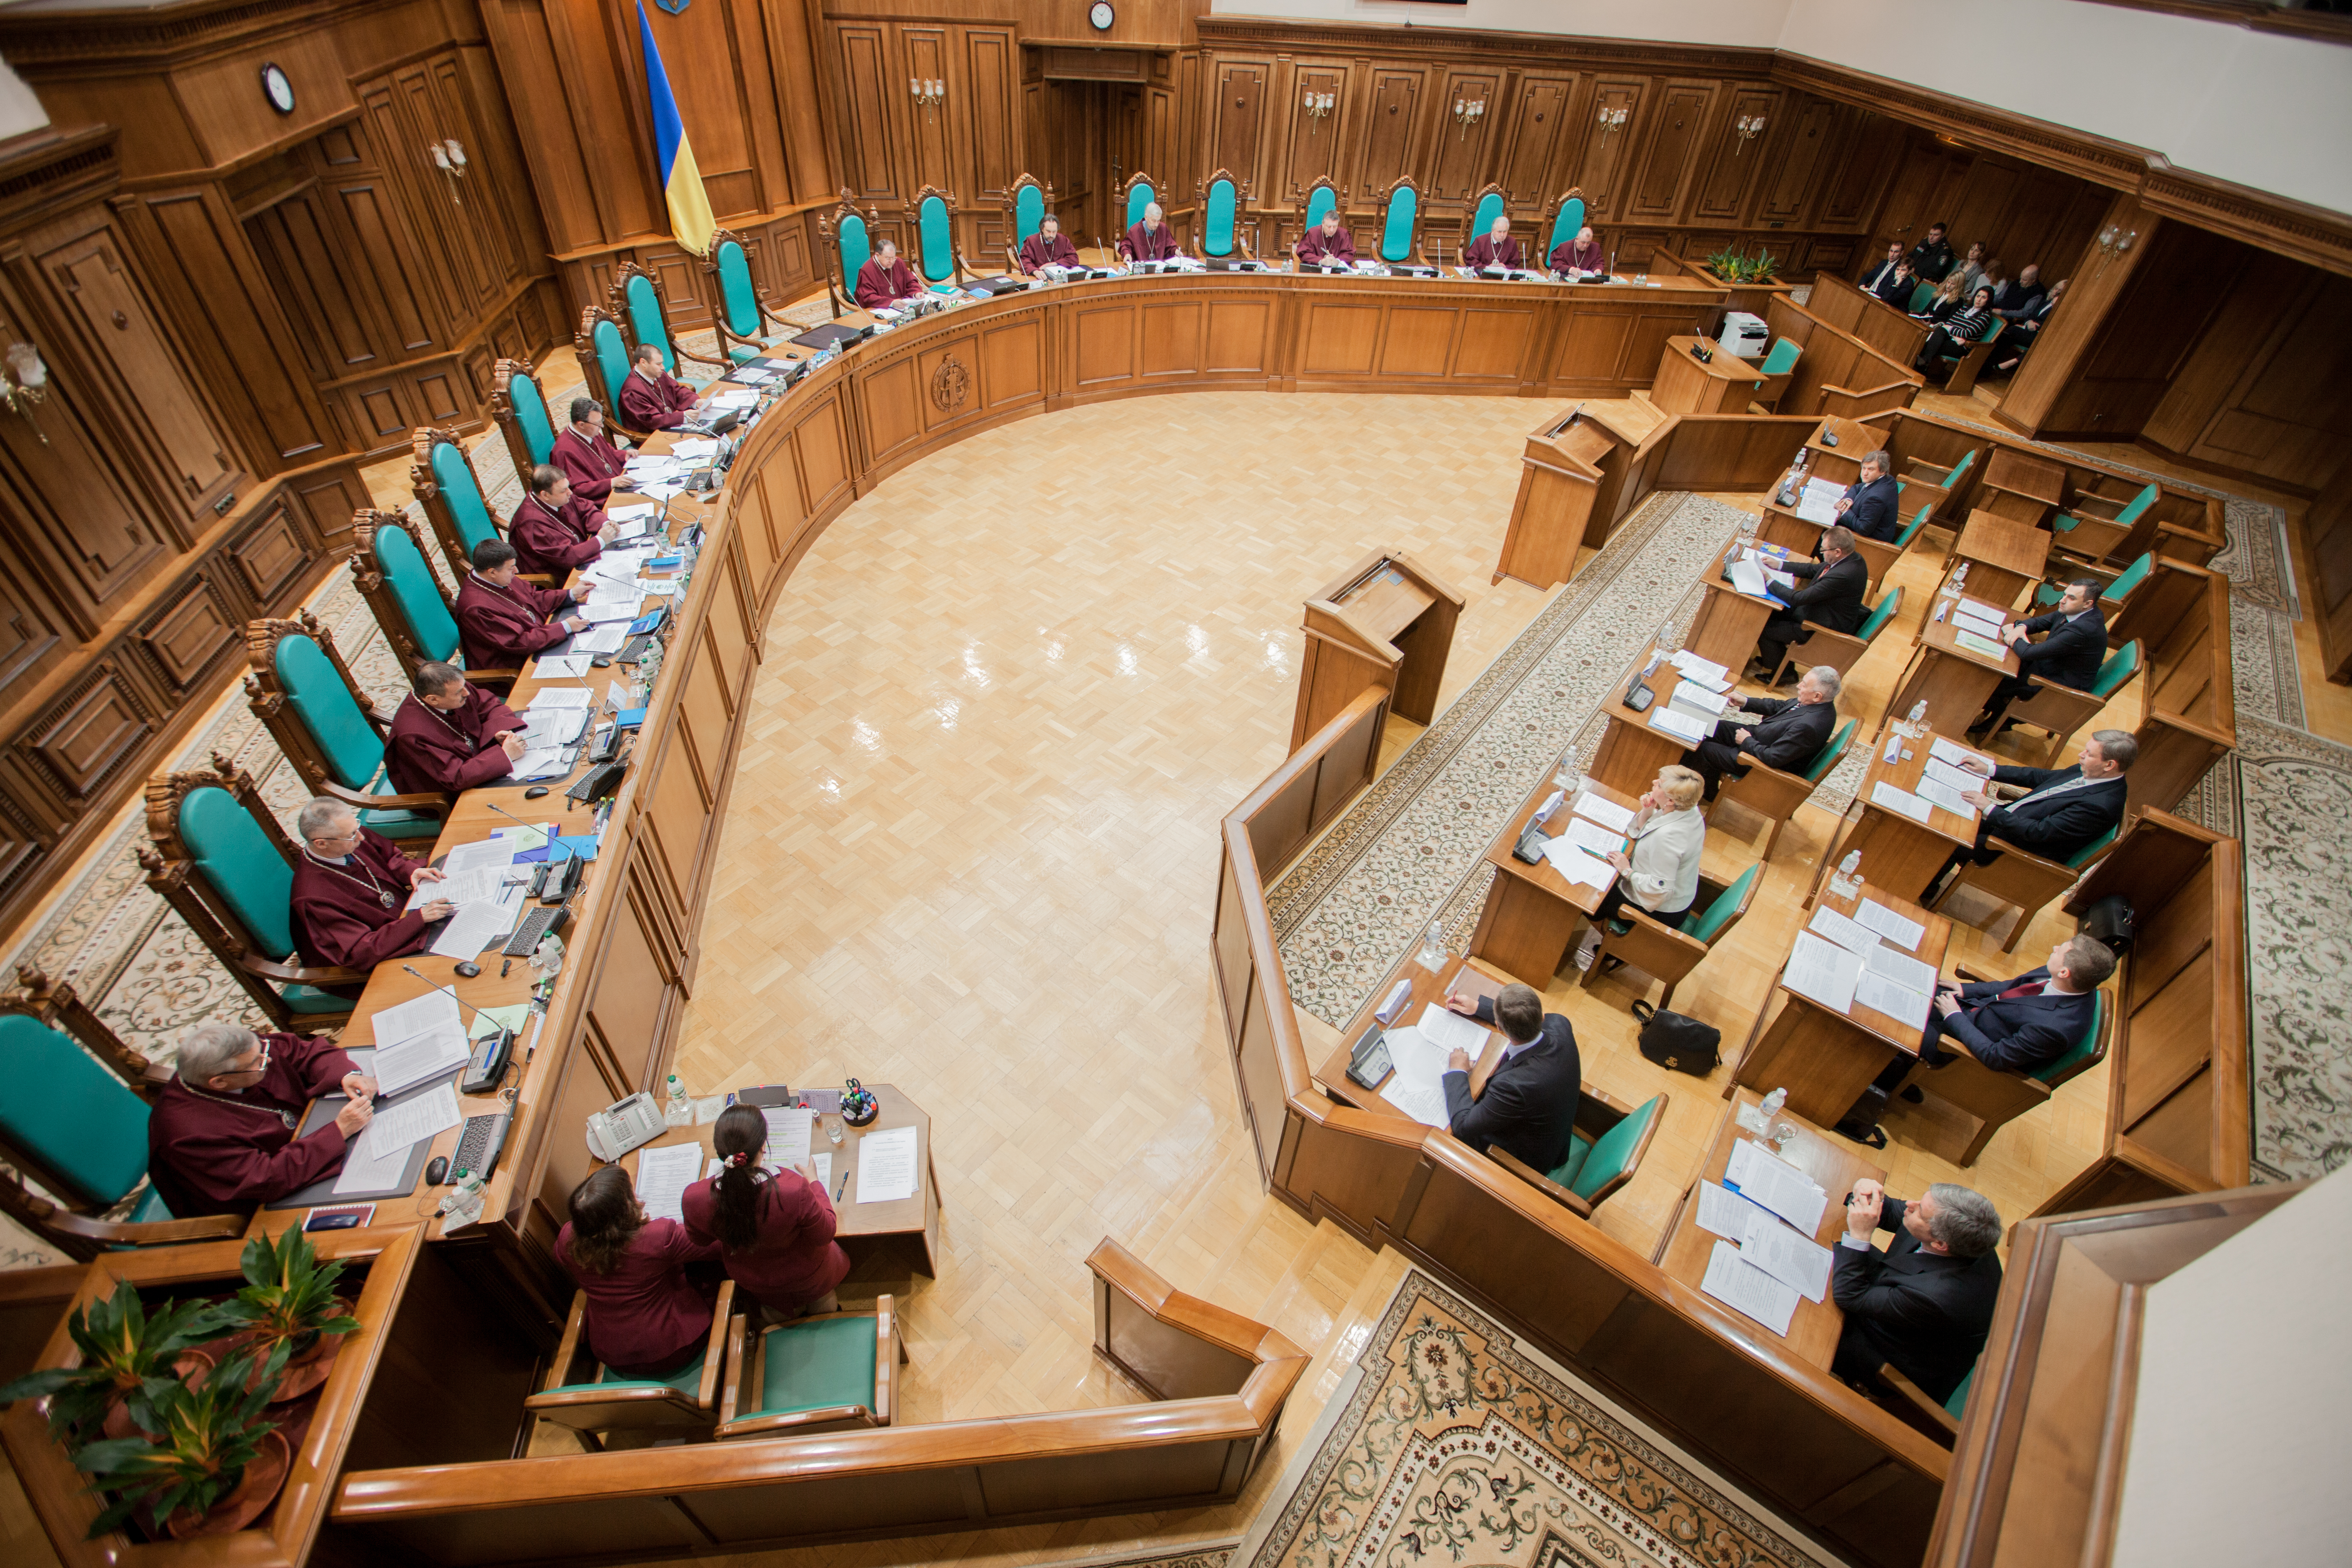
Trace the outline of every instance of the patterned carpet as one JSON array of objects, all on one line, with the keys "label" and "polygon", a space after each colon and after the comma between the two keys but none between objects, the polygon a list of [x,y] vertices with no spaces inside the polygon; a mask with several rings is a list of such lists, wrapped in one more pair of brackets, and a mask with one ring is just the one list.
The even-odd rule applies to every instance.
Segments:
[{"label": "patterned carpet", "polygon": [[1419,1563],[1574,1565],[1615,1564],[1624,1568],[1788,1568],[1834,1562],[1717,1477],[1549,1363],[1528,1354],[1509,1332],[1415,1269],[1408,1273],[1301,1454],[1234,1557],[1250,1568],[1363,1568]]}]

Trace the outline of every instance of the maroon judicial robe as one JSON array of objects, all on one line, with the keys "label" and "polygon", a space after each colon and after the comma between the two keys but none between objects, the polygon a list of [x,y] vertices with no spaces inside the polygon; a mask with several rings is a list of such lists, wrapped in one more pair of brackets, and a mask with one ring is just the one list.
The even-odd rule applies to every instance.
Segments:
[{"label": "maroon judicial robe", "polygon": [[499,731],[521,730],[524,722],[502,700],[481,687],[468,683],[466,705],[448,712],[430,708],[412,693],[400,704],[390,725],[385,768],[394,786],[404,793],[442,792],[455,794],[509,775],[512,761],[494,736]]},{"label": "maroon judicial robe", "polygon": [[1149,228],[1146,223],[1139,221],[1129,228],[1119,246],[1121,253],[1131,260],[1145,261],[1163,260],[1177,254],[1178,247],[1171,230],[1164,225],[1155,231]]},{"label": "maroon judicial robe", "polygon": [[585,1295],[584,1331],[591,1351],[614,1373],[631,1377],[656,1377],[679,1370],[707,1345],[714,1310],[683,1272],[685,1264],[718,1257],[718,1246],[695,1243],[677,1221],[660,1217],[650,1219],[633,1235],[610,1274],[594,1274],[572,1260],[573,1226],[566,1222],[556,1239],[555,1258]]},{"label": "maroon judicial robe", "polygon": [[[851,1259],[835,1239],[836,1215],[823,1186],[790,1170],[769,1172],[757,1187],[757,1237],[753,1247],[740,1249],[720,1247],[728,1275],[738,1283],[737,1309],[748,1310],[747,1291],[760,1304],[788,1313],[802,1310],[835,1288],[849,1270]],[[695,1242],[718,1245],[716,1177],[691,1184],[682,1194],[681,1205],[687,1236]]]},{"label": "maroon judicial robe", "polygon": [[915,297],[923,292],[911,269],[903,257],[896,257],[886,268],[878,257],[869,258],[861,268],[855,283],[854,299],[857,306],[868,310],[894,305],[896,301]]},{"label": "maroon judicial robe", "polygon": [[618,398],[622,417],[633,428],[640,430],[675,429],[683,422],[684,413],[695,406],[696,394],[666,372],[656,381],[649,381],[634,367],[624,381]]},{"label": "maroon judicial robe", "polygon": [[1598,240],[1580,243],[1572,239],[1554,248],[1548,264],[1554,272],[1580,271],[1597,272],[1606,270],[1605,252]]},{"label": "maroon judicial robe", "polygon": [[1297,253],[1303,264],[1318,265],[1327,259],[1351,266],[1355,260],[1350,229],[1342,225],[1327,237],[1318,224],[1308,228],[1297,242]]},{"label": "maroon judicial robe", "polygon": [[540,588],[518,579],[500,588],[470,571],[459,589],[456,611],[461,635],[461,651],[467,668],[477,670],[520,668],[537,652],[562,641],[571,634],[559,623],[547,618],[571,604],[570,595],[561,587]]},{"label": "maroon judicial robe", "polygon": [[1025,274],[1034,274],[1042,268],[1048,265],[1074,268],[1080,265],[1077,250],[1067,236],[1057,233],[1050,241],[1041,233],[1033,235],[1022,244],[1018,258],[1020,268]]},{"label": "maroon judicial robe", "polygon": [[1524,268],[1523,255],[1516,237],[1506,236],[1498,247],[1491,234],[1478,236],[1471,242],[1463,254],[1462,264],[1472,268],[1498,265],[1515,269]]},{"label": "maroon judicial robe", "polygon": [[309,963],[368,970],[387,960],[420,952],[425,944],[426,924],[420,910],[403,912],[411,894],[411,874],[427,862],[408,857],[374,831],[362,827],[359,843],[343,864],[322,860],[306,849],[298,859],[293,875],[290,914],[298,951]]},{"label": "maroon judicial robe", "polygon": [[157,1193],[176,1218],[248,1213],[262,1204],[278,1199],[340,1169],[346,1152],[345,1135],[331,1122],[299,1141],[278,1111],[290,1112],[298,1123],[309,1100],[339,1089],[342,1077],[358,1069],[352,1058],[331,1041],[275,1033],[263,1037],[271,1058],[260,1083],[239,1093],[192,1089],[173,1077],[157,1095],[149,1121],[150,1173]]},{"label": "maroon judicial robe", "polygon": [[592,439],[581,435],[575,427],[568,427],[554,439],[551,460],[569,479],[574,498],[596,504],[605,501],[625,472],[625,457],[606,435]]},{"label": "maroon judicial robe", "polygon": [[548,575],[561,583],[572,570],[597,560],[603,552],[598,533],[608,521],[603,510],[574,494],[561,510],[551,510],[538,495],[530,495],[519,503],[508,524],[508,541],[517,552],[520,569],[526,574]]}]

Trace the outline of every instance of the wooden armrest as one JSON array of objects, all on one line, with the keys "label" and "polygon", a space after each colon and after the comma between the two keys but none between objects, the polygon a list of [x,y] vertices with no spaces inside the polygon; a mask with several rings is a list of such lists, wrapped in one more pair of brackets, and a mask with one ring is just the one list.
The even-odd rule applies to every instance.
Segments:
[{"label": "wooden armrest", "polygon": [[[48,1213],[39,1216],[39,1223],[57,1231],[105,1245],[139,1247],[172,1245],[195,1241],[235,1238],[244,1234],[248,1221],[234,1215],[139,1223],[108,1222],[51,1205]],[[29,1203],[42,1202],[28,1192],[25,1195]]]},{"label": "wooden armrest", "polygon": [[338,985],[363,985],[370,977],[371,971],[333,966],[311,967],[294,966],[250,955],[238,957],[237,963],[247,973],[281,984],[301,984],[323,989]]},{"label": "wooden armrest", "polygon": [[1545,1176],[1503,1149],[1490,1145],[1486,1152],[1490,1158],[1584,1219],[1591,1220],[1591,1208],[1585,1200]]},{"label": "wooden armrest", "polygon": [[329,795],[358,809],[370,810],[398,809],[417,810],[445,820],[452,805],[452,796],[439,792],[407,794],[373,795],[352,791],[328,779],[323,784],[324,792]]},{"label": "wooden armrest", "polygon": [[2018,847],[1997,836],[1991,836],[1987,840],[1988,848],[1999,849],[2004,856],[2014,856],[2072,879],[2077,875],[2074,871],[2056,862]]},{"label": "wooden armrest", "polygon": [[1580,1092],[1584,1097],[1599,1102],[1620,1116],[1630,1115],[1634,1108],[1631,1103],[1619,1100],[1604,1091],[1589,1087],[1580,1087]]},{"label": "wooden armrest", "polygon": [[729,1321],[726,1331],[726,1372],[720,1390],[717,1421],[722,1426],[734,1421],[740,1407],[743,1390],[750,1375],[751,1344],[745,1315],[736,1314]]},{"label": "wooden armrest", "polygon": [[721,1282],[714,1305],[712,1326],[708,1337],[696,1403],[698,1409],[708,1412],[717,1409],[727,1363],[726,1352],[729,1332],[732,1323],[740,1321],[732,1312],[736,1281],[729,1278]]},{"label": "wooden armrest", "polygon": [[1955,1443],[1959,1425],[1942,1406],[1891,1364],[1881,1363],[1872,1380],[1884,1394],[1880,1403],[1893,1406],[1898,1417],[1948,1446]]},{"label": "wooden armrest", "polygon": [[[2069,509],[2078,515],[2090,515],[2099,521],[2114,521],[2116,516],[2129,502],[2127,498],[2111,498],[2093,492],[2084,492],[2077,495]],[[2105,509],[2102,510],[2090,510],[2094,508]]]},{"label": "wooden armrest", "polygon": [[467,670],[463,672],[466,679],[472,683],[486,685],[509,686],[520,678],[522,671],[519,668],[505,669]]},{"label": "wooden armrest", "polygon": [[715,365],[725,365],[731,370],[727,362],[695,353],[685,348],[674,333],[671,339],[671,347],[674,353],[681,358]]},{"label": "wooden armrest", "polygon": [[584,1313],[586,1298],[584,1291],[575,1291],[556,1352],[551,1362],[541,1392],[547,1392],[578,1382],[581,1370],[575,1363],[584,1346]]}]

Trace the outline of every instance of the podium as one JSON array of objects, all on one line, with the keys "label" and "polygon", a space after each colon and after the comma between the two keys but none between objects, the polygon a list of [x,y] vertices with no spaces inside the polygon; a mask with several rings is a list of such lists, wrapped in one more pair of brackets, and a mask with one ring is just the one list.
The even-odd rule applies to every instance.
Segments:
[{"label": "podium", "polygon": [[1605,543],[1622,486],[1626,452],[1639,443],[1580,408],[1530,433],[1524,447],[1521,480],[1493,582],[1507,576],[1543,589],[1570,580],[1577,568],[1580,548],[1600,549]]},{"label": "podium", "polygon": [[1401,552],[1375,551],[1318,592],[1304,606],[1305,638],[1290,751],[1294,752],[1369,687],[1388,689],[1392,711],[1424,726],[1433,718],[1438,692],[1463,601],[1461,595]]},{"label": "podium", "polygon": [[[1667,414],[1744,414],[1765,383],[1758,362],[1747,361],[1712,342],[1693,335],[1668,338],[1649,397],[1650,403]],[[1704,362],[1696,356],[1702,350],[1711,356]]]}]

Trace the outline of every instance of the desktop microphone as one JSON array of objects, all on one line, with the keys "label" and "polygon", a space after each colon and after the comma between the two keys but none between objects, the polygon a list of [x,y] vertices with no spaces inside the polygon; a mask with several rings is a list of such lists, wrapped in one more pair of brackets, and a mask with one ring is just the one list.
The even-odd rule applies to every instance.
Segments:
[{"label": "desktop microphone", "polygon": [[[512,1029],[499,1028],[492,1035],[484,1037],[472,1055],[467,1073],[459,1083],[459,1092],[469,1095],[486,1094],[496,1089],[506,1074],[516,1036]],[[451,988],[433,982],[407,963],[401,964],[403,970],[451,997],[462,1007],[469,1009],[479,1021],[484,1016],[481,1010],[461,997]]]},{"label": "desktop microphone", "polygon": [[554,827],[550,825],[528,823],[508,812],[485,798],[481,804],[490,810],[526,828],[544,834],[547,843],[551,844],[556,835]]}]

